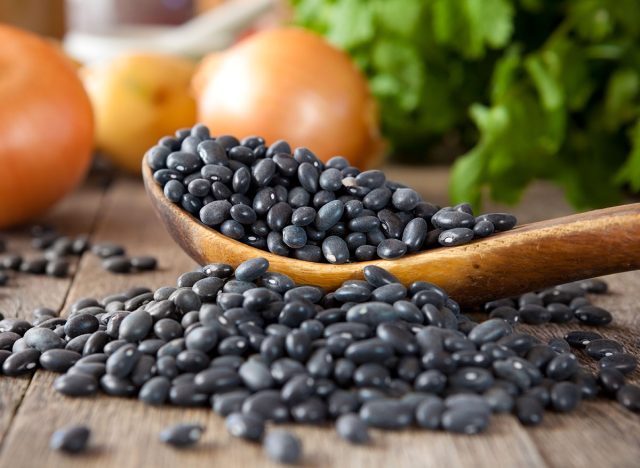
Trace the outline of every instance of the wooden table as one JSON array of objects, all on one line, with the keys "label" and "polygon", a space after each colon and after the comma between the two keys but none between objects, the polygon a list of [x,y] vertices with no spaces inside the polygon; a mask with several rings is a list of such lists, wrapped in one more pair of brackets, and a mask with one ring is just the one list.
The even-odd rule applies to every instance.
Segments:
[{"label": "wooden table", "polygon": [[[51,389],[56,374],[40,370],[32,376],[17,378],[0,377],[0,467],[35,467],[50,466],[83,467],[271,466],[258,446],[232,439],[225,430],[222,419],[208,409],[152,408],[133,400],[99,396],[92,398],[67,398]],[[542,426],[526,430],[510,414],[494,417],[489,430],[480,436],[464,436],[430,431],[374,432],[374,444],[364,447],[353,447],[340,440],[331,428],[290,426],[304,441],[305,466],[383,467],[394,466],[445,467],[480,466],[633,467],[640,467],[640,417],[606,400],[584,402],[575,413],[564,415],[547,412]],[[174,244],[152,212],[140,182],[133,179],[119,178],[108,184],[89,182],[55,208],[45,219],[67,235],[90,233],[92,242],[113,241],[124,243],[131,254],[150,254],[159,258],[160,268],[157,272],[126,276],[106,273],[93,255],[84,255],[74,267],[74,273],[68,280],[22,275],[12,279],[10,287],[0,288],[0,310],[7,316],[31,317],[31,311],[38,306],[57,308],[65,315],[70,304],[82,296],[100,297],[138,285],[156,287],[173,284],[179,273],[195,267],[194,263]],[[611,309],[615,322],[604,331],[605,336],[621,340],[632,353],[639,355],[640,315],[637,310],[640,297],[640,271],[607,277],[612,294],[595,298],[595,303]],[[536,184],[528,191],[522,204],[514,210],[522,222],[563,215],[571,212],[557,189],[545,184]],[[446,204],[447,171],[442,169],[389,168],[392,177],[418,188],[428,200]],[[73,423],[84,423],[92,428],[91,451],[79,456],[68,456],[48,450],[48,438],[56,428]],[[207,429],[201,443],[193,450],[175,450],[158,442],[158,433],[166,425],[188,421],[203,423]],[[580,328],[574,325],[530,327],[531,331],[542,338],[561,336],[568,330]],[[29,237],[22,231],[8,233],[9,245],[20,250],[28,249]],[[639,382],[640,370],[631,374],[631,380]]]}]

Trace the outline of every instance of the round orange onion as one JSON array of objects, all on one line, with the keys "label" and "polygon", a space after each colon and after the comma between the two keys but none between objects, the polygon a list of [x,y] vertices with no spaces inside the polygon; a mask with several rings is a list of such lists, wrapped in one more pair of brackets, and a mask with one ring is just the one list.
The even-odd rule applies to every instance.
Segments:
[{"label": "round orange onion", "polygon": [[213,134],[231,134],[237,136],[260,135],[270,142],[285,138],[293,147],[306,146],[324,160],[336,155],[347,157],[353,165],[363,168],[373,166],[382,153],[383,145],[379,130],[375,101],[369,91],[366,79],[353,63],[348,55],[328,43],[318,35],[301,29],[283,28],[261,32],[249,37],[224,52],[210,55],[203,60],[193,80],[193,87],[197,96],[199,121],[209,126]]}]

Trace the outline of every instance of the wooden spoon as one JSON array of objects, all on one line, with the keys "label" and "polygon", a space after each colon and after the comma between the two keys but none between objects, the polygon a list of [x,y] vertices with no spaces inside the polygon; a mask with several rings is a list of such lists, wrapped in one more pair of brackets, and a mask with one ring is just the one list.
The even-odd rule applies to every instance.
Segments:
[{"label": "wooden spoon", "polygon": [[276,255],[231,239],[204,225],[165,197],[161,188],[153,179],[151,169],[143,163],[143,176],[146,189],[155,210],[176,242],[194,259],[201,264],[221,262],[236,266],[243,261],[257,257],[264,257],[269,261],[271,270],[287,274],[299,284],[315,284],[332,291],[347,279],[362,278],[364,265],[377,265],[390,271],[405,284],[418,280],[429,281],[442,287],[456,300],[466,306],[478,305],[488,300],[515,295],[567,282],[618,272],[640,269],[640,203],[625,205],[528,224],[462,246],[429,250],[405,256],[396,260],[378,260],[337,265],[309,262]]}]

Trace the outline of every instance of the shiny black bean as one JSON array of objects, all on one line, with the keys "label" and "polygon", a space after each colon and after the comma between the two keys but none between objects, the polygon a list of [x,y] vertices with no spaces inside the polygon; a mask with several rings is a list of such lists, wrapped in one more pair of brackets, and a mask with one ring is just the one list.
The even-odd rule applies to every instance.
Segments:
[{"label": "shiny black bean", "polygon": [[378,338],[371,338],[354,343],[348,346],[345,352],[345,357],[357,364],[372,362],[383,362],[393,355],[393,349],[391,345],[384,341]]},{"label": "shiny black bean", "polygon": [[412,406],[404,402],[390,399],[381,399],[379,400],[369,401],[363,404],[359,412],[360,418],[370,427],[385,429],[402,429],[407,427],[412,423],[414,418]]},{"label": "shiny black bean", "polygon": [[85,314],[78,314],[70,317],[65,324],[64,327],[66,335],[71,338],[87,333],[92,333],[98,329],[99,325],[98,319],[92,315],[84,313]]},{"label": "shiny black bean", "polygon": [[226,220],[230,216],[231,204],[228,200],[216,200],[204,206],[199,212],[199,217],[203,223],[209,226],[214,226],[219,225]]},{"label": "shiny black bean", "polygon": [[242,413],[247,414],[256,414],[264,420],[277,422],[276,423],[289,421],[289,411],[287,407],[281,399],[279,391],[273,390],[262,390],[257,392],[245,399],[242,405]]},{"label": "shiny black bean", "polygon": [[274,461],[285,464],[293,464],[298,463],[302,456],[302,444],[299,438],[289,432],[282,430],[273,430],[268,433],[264,439],[263,447],[268,457]]},{"label": "shiny black bean", "polygon": [[598,362],[598,367],[601,369],[611,368],[616,369],[622,373],[625,374],[632,372],[636,368],[637,364],[637,359],[633,355],[625,353],[617,353],[601,358]]},{"label": "shiny black bean", "polygon": [[586,353],[591,357],[595,359],[600,359],[604,357],[613,355],[613,354],[625,352],[622,344],[616,341],[607,339],[598,339],[590,342],[585,348]]},{"label": "shiny black bean", "polygon": [[54,389],[59,392],[67,396],[88,396],[96,393],[98,388],[98,384],[95,378],[91,375],[83,373],[68,374],[70,373],[57,377],[54,382]]},{"label": "shiny black bean", "polygon": [[65,372],[81,358],[81,354],[74,351],[63,349],[51,349],[42,353],[39,358],[40,365],[45,369],[56,372]]},{"label": "shiny black bean", "polygon": [[5,375],[12,376],[18,376],[35,370],[38,366],[40,356],[41,352],[36,349],[27,348],[12,354],[5,359],[2,365],[2,370]]},{"label": "shiny black bean", "polygon": [[36,327],[28,330],[24,333],[24,344],[30,348],[34,348],[41,352],[44,352],[50,349],[63,348],[65,347],[65,343],[52,329]]},{"label": "shiny black bean", "polygon": [[612,316],[610,312],[602,308],[590,305],[586,305],[579,308],[575,311],[575,317],[582,323],[589,325],[595,325],[600,326],[609,324],[612,320]]},{"label": "shiny black bean", "polygon": [[578,371],[578,362],[576,356],[570,353],[566,353],[558,355],[548,362],[546,369],[546,375],[555,380],[566,380],[573,376]]},{"label": "shiny black bean", "polygon": [[579,331],[572,331],[567,333],[564,338],[569,344],[572,347],[581,349],[586,347],[590,342],[599,339],[603,339],[602,335],[595,332],[578,330]]},{"label": "shiny black bean", "polygon": [[459,227],[442,231],[438,237],[438,241],[441,245],[446,246],[454,246],[461,245],[467,243],[473,239],[473,232],[470,228]]},{"label": "shiny black bean", "polygon": [[550,395],[551,404],[554,410],[561,412],[569,412],[575,409],[581,401],[581,390],[579,386],[574,383],[565,381],[554,384],[551,388]]},{"label": "shiny black bean", "polygon": [[474,342],[477,345],[481,345],[488,342],[493,342],[511,333],[512,333],[512,327],[507,321],[500,318],[492,318],[478,325],[472,329],[468,336],[470,340]]},{"label": "shiny black bean", "polygon": [[598,382],[605,392],[606,393],[611,396],[615,395],[618,390],[625,384],[624,374],[617,369],[613,367],[606,367],[600,369],[598,377]]}]

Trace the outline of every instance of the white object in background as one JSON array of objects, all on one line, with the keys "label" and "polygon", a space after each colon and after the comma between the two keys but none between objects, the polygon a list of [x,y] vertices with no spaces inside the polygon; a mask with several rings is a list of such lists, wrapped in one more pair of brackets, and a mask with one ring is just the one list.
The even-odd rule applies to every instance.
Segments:
[{"label": "white object in background", "polygon": [[199,57],[211,51],[225,48],[232,44],[240,32],[275,6],[274,0],[229,0],[211,10],[196,17],[180,26],[175,27],[157,26],[121,27],[108,34],[90,34],[83,32],[72,31],[66,34],[63,44],[65,51],[72,57],[80,62],[87,63],[109,59],[128,51],[168,53]]}]

